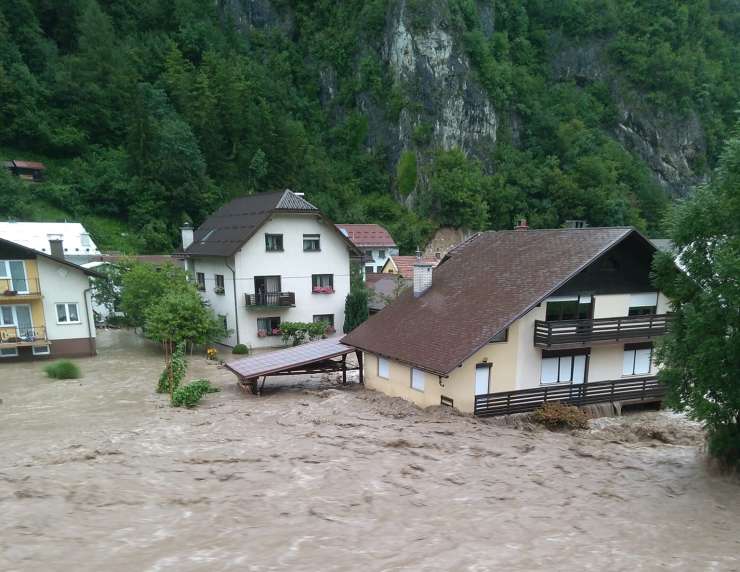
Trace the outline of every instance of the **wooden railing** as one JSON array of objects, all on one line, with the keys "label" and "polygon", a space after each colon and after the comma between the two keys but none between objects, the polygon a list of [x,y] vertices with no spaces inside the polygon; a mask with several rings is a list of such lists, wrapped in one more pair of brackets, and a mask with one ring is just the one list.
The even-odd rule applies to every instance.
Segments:
[{"label": "wooden railing", "polygon": [[654,377],[636,377],[617,380],[590,382],[582,384],[557,384],[524,390],[477,395],[475,399],[474,412],[476,416],[496,416],[533,411],[546,402],[560,402],[575,406],[597,403],[610,403],[616,401],[657,401],[665,394],[665,387]]},{"label": "wooden railing", "polygon": [[658,315],[647,315],[577,320],[547,321],[536,320],[534,328],[534,345],[540,347],[550,347],[567,344],[581,344],[585,345],[595,341],[615,341],[638,338],[649,338],[665,334],[671,319],[672,314],[660,314]]},{"label": "wooden railing", "polygon": [[37,296],[41,293],[39,278],[28,278],[18,279],[4,278],[0,280],[0,296],[20,296],[18,297],[33,295]]},{"label": "wooden railing", "polygon": [[46,329],[43,327],[28,327],[6,326],[0,326],[0,345],[18,345],[27,344],[38,341],[44,341],[47,339],[46,334]]},{"label": "wooden railing", "polygon": [[247,308],[268,306],[281,307],[290,307],[295,306],[295,292],[270,292],[266,293],[245,294],[246,304]]}]

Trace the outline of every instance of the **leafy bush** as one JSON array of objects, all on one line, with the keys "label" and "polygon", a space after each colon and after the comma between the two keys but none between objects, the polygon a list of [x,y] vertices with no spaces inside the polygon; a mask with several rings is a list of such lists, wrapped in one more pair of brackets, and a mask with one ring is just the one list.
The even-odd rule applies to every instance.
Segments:
[{"label": "leafy bush", "polygon": [[588,419],[585,413],[579,408],[562,404],[558,402],[545,403],[532,414],[533,421],[541,424],[550,429],[560,429],[564,428],[575,429],[584,429],[588,428]]},{"label": "leafy bush", "polygon": [[68,360],[61,360],[50,364],[45,367],[44,370],[48,377],[59,379],[76,379],[81,377],[81,372],[79,367],[74,363]]},{"label": "leafy bush", "polygon": [[191,408],[196,406],[204,395],[208,393],[219,392],[218,388],[212,386],[208,380],[204,379],[199,379],[176,389],[173,394],[172,401],[172,405],[176,407],[182,407]]},{"label": "leafy bush", "polygon": [[296,346],[309,341],[313,341],[324,336],[328,325],[326,322],[309,323],[299,322],[284,322],[280,324],[280,330],[283,342],[287,343],[292,341],[292,345]]},{"label": "leafy bush", "polygon": [[177,389],[184,376],[187,369],[187,362],[185,358],[185,343],[179,343],[176,347],[169,364],[162,372],[160,376],[157,388],[157,393],[170,393],[169,376],[170,369],[172,374],[173,391]]},{"label": "leafy bush", "polygon": [[251,352],[250,351],[248,346],[244,344],[237,344],[232,348],[232,353],[238,355],[247,355]]}]

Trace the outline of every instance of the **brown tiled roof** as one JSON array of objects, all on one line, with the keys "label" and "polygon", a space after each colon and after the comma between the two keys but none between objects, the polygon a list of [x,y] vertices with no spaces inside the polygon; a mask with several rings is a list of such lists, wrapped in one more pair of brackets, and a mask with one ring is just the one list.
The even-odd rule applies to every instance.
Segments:
[{"label": "brown tiled roof", "polygon": [[371,247],[395,247],[396,245],[390,233],[384,228],[377,224],[337,224],[336,227],[345,232],[347,237],[358,247],[362,248]]},{"label": "brown tiled roof", "polygon": [[495,336],[606,252],[633,233],[649,248],[654,249],[645,238],[631,228],[587,228],[571,229],[486,232],[474,236],[451,251],[434,271],[432,287],[420,297],[414,298],[412,290],[405,292],[396,301],[343,338],[343,342],[373,353],[380,354],[440,375],[446,375],[486,344]]},{"label": "brown tiled roof", "polygon": [[194,241],[184,252],[189,255],[218,256],[231,256],[251,237],[273,212],[319,212],[316,207],[290,190],[285,190],[236,198],[223,206],[205,220],[201,226],[194,232]]},{"label": "brown tiled roof", "polygon": [[[397,274],[383,273],[368,273],[365,280],[367,288],[371,291],[368,304],[369,309],[378,311],[387,306],[389,302],[393,300],[399,291],[410,286],[411,281],[401,277]],[[399,285],[399,279],[403,281]]]},{"label": "brown tiled roof", "polygon": [[[400,275],[407,279],[413,279],[413,267],[416,261],[416,256],[390,256],[396,266]],[[433,258],[423,258],[422,262],[430,264],[435,267],[439,264],[440,260]]]}]

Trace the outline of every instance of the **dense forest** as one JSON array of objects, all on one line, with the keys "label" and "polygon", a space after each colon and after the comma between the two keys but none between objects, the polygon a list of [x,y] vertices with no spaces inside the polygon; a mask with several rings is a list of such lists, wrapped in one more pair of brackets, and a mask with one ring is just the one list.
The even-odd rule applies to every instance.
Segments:
[{"label": "dense forest", "polygon": [[48,165],[48,179],[42,184],[26,184],[0,173],[0,217],[32,220],[82,220],[103,248],[137,252],[170,251],[185,219],[197,224],[212,210],[234,196],[288,187],[302,192],[337,222],[378,222],[387,226],[407,252],[441,225],[471,229],[508,228],[523,215],[536,227],[560,226],[567,219],[584,219],[591,225],[633,225],[655,235],[667,204],[707,177],[730,130],[740,98],[740,5],[734,0],[190,0],[4,0],[0,5],[0,159],[40,159]]}]

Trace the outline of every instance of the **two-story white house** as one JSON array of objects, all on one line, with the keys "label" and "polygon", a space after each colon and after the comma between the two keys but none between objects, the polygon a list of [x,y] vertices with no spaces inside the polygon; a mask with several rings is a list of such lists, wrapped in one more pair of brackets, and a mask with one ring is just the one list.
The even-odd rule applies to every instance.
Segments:
[{"label": "two-story white house", "polygon": [[380,273],[390,256],[399,255],[399,249],[389,232],[383,227],[377,224],[336,224],[337,228],[363,253],[364,273]]},{"label": "two-story white house", "polygon": [[222,207],[207,219],[197,230],[187,227],[182,228],[183,251],[186,267],[201,294],[222,321],[229,334],[223,340],[223,345],[247,344],[255,348],[273,347],[281,345],[280,324],[284,322],[325,322],[330,325],[327,333],[341,332],[344,320],[345,299],[350,290],[350,258],[360,259],[361,254],[347,238],[313,205],[297,194],[286,190],[237,198]]},{"label": "two-story white house", "polygon": [[419,258],[413,269],[413,287],[341,341],[364,351],[364,380],[369,388],[413,401],[420,406],[447,405],[479,415],[502,414],[532,410],[541,402],[555,400],[578,404],[657,400],[662,390],[655,377],[654,340],[666,332],[670,322],[669,301],[651,284],[651,264],[656,247],[632,228],[599,228],[528,230],[523,225],[517,230],[480,233],[451,250],[434,270],[431,262]]}]

